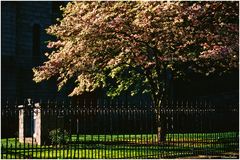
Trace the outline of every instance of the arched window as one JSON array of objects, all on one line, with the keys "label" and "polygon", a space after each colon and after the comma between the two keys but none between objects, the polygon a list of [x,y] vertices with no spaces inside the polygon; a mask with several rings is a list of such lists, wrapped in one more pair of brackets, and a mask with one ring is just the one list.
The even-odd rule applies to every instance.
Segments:
[{"label": "arched window", "polygon": [[34,55],[32,55],[34,59],[35,62],[39,62],[40,54],[40,26],[39,24],[35,24],[33,25],[32,36],[32,54]]}]

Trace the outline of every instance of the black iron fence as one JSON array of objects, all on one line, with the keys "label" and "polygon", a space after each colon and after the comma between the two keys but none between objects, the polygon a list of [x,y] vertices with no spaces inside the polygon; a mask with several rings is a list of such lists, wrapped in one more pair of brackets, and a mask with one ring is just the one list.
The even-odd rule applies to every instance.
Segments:
[{"label": "black iron fence", "polygon": [[[169,101],[163,104],[160,111],[164,119],[164,127],[166,131],[166,139],[159,142],[157,136],[156,115],[154,106],[150,103],[142,101],[133,104],[120,101],[81,99],[77,101],[57,101],[39,102],[27,101],[14,103],[9,101],[2,101],[1,112],[1,137],[1,154],[2,158],[101,158],[167,158],[202,155],[216,155],[238,152],[239,140],[239,121],[239,112],[238,105],[219,106],[215,106],[204,100],[191,102],[185,101]],[[235,157],[237,159],[238,153]]]}]

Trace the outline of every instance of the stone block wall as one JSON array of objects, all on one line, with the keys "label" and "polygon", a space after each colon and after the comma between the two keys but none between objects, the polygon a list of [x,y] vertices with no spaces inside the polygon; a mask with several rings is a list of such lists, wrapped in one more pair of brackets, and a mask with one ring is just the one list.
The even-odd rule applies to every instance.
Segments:
[{"label": "stone block wall", "polygon": [[[52,38],[48,35],[47,35],[45,30],[48,26],[52,25],[57,14],[55,14],[56,10],[53,10],[53,5],[56,2],[50,1],[2,1],[1,4],[1,17],[2,21],[1,26],[1,50],[2,66],[1,64],[2,72],[2,96],[6,97],[31,98],[37,97],[38,98],[45,97],[56,96],[57,92],[56,83],[47,82],[40,84],[35,84],[32,79],[33,75],[32,68],[39,65],[43,62],[45,58],[44,53],[48,50],[45,42]],[[40,26],[40,55],[34,58],[33,47],[33,27],[35,24]]]},{"label": "stone block wall", "polygon": [[9,3],[1,2],[1,10],[2,8],[1,15],[1,53],[3,55],[15,55],[16,47],[16,7],[17,9],[16,3],[12,3],[12,2]]}]

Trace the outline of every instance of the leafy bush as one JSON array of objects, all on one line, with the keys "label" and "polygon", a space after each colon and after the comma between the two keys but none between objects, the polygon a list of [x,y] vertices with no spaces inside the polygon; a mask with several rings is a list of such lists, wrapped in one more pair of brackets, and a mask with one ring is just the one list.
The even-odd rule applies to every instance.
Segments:
[{"label": "leafy bush", "polygon": [[51,144],[66,144],[69,140],[69,133],[65,130],[63,130],[59,128],[57,129],[51,130],[49,133],[49,139],[51,140]]}]

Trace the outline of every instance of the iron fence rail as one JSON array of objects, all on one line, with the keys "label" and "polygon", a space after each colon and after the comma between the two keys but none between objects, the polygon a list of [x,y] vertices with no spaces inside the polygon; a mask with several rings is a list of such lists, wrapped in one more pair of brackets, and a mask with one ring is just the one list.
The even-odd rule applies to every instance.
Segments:
[{"label": "iron fence rail", "polygon": [[[41,113],[41,137],[41,144],[37,144],[35,135],[36,131],[36,119],[33,118],[36,110],[36,102],[23,101],[23,103],[6,101],[2,102],[1,111],[2,134],[1,141],[1,158],[88,158],[149,158],[169,158],[200,155],[216,155],[231,152],[239,152],[239,138],[239,124],[238,120],[239,112],[238,105],[216,106],[206,101],[197,101],[193,102],[185,101],[170,101],[163,103],[160,112],[164,118],[166,134],[166,141],[159,142],[157,139],[157,133],[156,114],[154,106],[150,103],[141,101],[133,104],[117,101],[97,100],[81,99],[77,101],[54,101],[40,102],[38,108]],[[23,105],[24,115],[24,121],[23,126],[24,138],[20,139],[19,126],[20,110],[19,105]],[[55,132],[52,136],[50,135]]]}]

